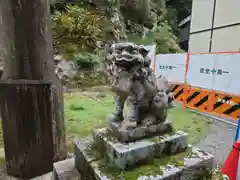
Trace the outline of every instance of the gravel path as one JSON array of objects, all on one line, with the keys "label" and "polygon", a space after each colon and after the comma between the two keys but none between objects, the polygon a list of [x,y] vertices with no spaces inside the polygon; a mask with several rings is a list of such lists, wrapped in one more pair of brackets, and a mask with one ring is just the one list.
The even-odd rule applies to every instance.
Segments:
[{"label": "gravel path", "polygon": [[232,148],[232,147],[236,132],[236,126],[222,122],[218,120],[214,120],[213,122],[214,123],[210,125],[210,131],[208,135],[206,135],[206,137],[195,146],[199,148],[200,148],[214,155],[215,157],[215,162],[218,164],[223,164],[229,153],[229,152]]}]

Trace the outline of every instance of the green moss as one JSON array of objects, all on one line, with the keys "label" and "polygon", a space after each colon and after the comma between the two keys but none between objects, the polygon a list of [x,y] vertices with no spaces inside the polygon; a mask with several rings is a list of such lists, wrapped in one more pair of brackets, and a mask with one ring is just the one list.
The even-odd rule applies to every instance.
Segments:
[{"label": "green moss", "polygon": [[188,157],[192,157],[193,153],[192,153],[191,149],[189,149],[185,152],[181,153],[177,155],[169,156],[164,156],[160,158],[156,158],[150,161],[146,164],[142,164],[139,166],[134,168],[134,170],[122,171],[117,168],[107,160],[107,156],[102,156],[99,152],[96,146],[97,145],[93,143],[91,144],[90,144],[86,150],[87,154],[95,159],[98,168],[102,173],[102,175],[106,176],[111,179],[122,179],[129,180],[136,179],[140,176],[154,176],[161,175],[163,174],[163,170],[166,166],[171,165],[175,167],[183,167],[184,165],[184,158]]},{"label": "green moss", "polygon": [[120,179],[131,180],[136,179],[140,176],[152,176],[163,175],[163,171],[164,169],[167,165],[171,165],[175,167],[181,167],[185,166],[183,161],[185,157],[188,157],[188,152],[184,152],[184,153],[174,156],[168,157],[164,157],[160,159],[154,159],[146,165],[142,165],[138,167],[134,168],[134,170],[130,171],[121,171],[112,165],[108,163],[107,159],[102,159],[97,162],[99,170],[106,176],[111,179]]},{"label": "green moss", "polygon": [[96,160],[105,159],[106,155],[105,150],[104,152],[102,148],[99,148],[99,144],[98,146],[97,144],[93,142],[94,143],[90,143],[85,150],[85,152],[87,155],[87,156],[91,157]]},{"label": "green moss", "polygon": [[108,129],[107,128],[105,132],[101,132],[99,135],[104,139],[106,139],[106,141],[117,142],[118,140],[116,137],[112,136]]},{"label": "green moss", "polygon": [[140,176],[153,176],[162,175],[163,173],[163,171],[157,159],[154,159],[151,163],[146,165],[142,165],[136,168],[133,169],[135,170],[127,171],[122,171],[118,169],[112,165],[107,162],[107,160],[103,159],[99,161],[98,162],[98,167],[101,172],[105,175],[111,179],[120,179],[131,180],[136,179]]}]

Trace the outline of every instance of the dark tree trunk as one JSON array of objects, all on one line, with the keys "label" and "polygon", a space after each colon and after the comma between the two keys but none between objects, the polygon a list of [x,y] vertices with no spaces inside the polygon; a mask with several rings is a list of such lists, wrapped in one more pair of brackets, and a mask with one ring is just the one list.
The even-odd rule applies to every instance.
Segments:
[{"label": "dark tree trunk", "polygon": [[12,80],[4,82],[5,81],[0,82],[0,98],[1,104],[0,109],[2,113],[2,125],[4,132],[4,140],[7,171],[11,175],[21,178],[32,178],[46,173],[52,170],[53,162],[53,144],[52,129],[51,114],[51,102],[50,98],[51,94],[51,85],[52,84],[35,80]]},{"label": "dark tree trunk", "polygon": [[[52,122],[54,149],[54,161],[62,160],[66,158],[67,153],[66,146],[66,138],[64,125],[63,108],[63,94],[61,85],[54,72],[53,51],[51,32],[51,26],[50,7],[49,0],[0,0],[0,56],[4,61],[4,72],[2,76],[3,80],[19,79],[38,80],[46,80],[51,82],[51,115],[49,118]],[[17,106],[9,107],[9,109],[13,109]],[[13,132],[12,136],[19,136]],[[31,107],[29,107],[28,111],[32,111]],[[3,132],[8,130],[3,129]]]}]

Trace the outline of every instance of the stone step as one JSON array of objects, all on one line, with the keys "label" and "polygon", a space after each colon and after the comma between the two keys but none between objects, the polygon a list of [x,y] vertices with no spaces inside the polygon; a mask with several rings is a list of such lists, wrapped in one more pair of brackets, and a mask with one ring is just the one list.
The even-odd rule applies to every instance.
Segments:
[{"label": "stone step", "polygon": [[119,140],[115,139],[108,133],[107,129],[103,128],[104,129],[95,129],[93,135],[95,148],[104,156],[105,154],[111,162],[121,169],[131,169],[135,167],[135,165],[144,163],[149,160],[155,157],[160,157],[164,155],[171,155],[183,152],[187,149],[188,145],[187,138],[187,134],[181,131],[169,134],[166,134],[162,136],[157,136],[150,138],[137,141],[128,143],[123,143]]},{"label": "stone step", "polygon": [[53,168],[53,179],[56,180],[81,180],[81,177],[78,171],[75,167],[75,159],[73,158],[69,159],[66,159],[66,160],[54,163]]},{"label": "stone step", "polygon": [[164,165],[161,165],[161,159],[156,160],[157,162],[152,161],[152,163],[146,165],[142,165],[133,170],[129,171],[123,171],[115,168],[108,163],[104,157],[97,156],[97,152],[92,151],[91,147],[92,141],[86,140],[80,140],[76,145],[75,154],[76,152],[76,167],[81,174],[83,180],[189,180],[204,179],[204,177],[211,175],[213,164],[213,156],[199,149],[193,148],[192,147],[191,152],[186,153],[182,158],[184,162],[173,165],[172,163]]},{"label": "stone step", "polygon": [[119,139],[120,141],[127,142],[135,141],[146,137],[151,137],[160,134],[169,133],[173,131],[172,121],[168,120],[164,121],[166,122],[163,122],[149,126],[141,125],[136,128],[128,130],[124,130],[120,128],[120,122],[111,122],[111,120],[108,124],[108,129],[111,134]]}]

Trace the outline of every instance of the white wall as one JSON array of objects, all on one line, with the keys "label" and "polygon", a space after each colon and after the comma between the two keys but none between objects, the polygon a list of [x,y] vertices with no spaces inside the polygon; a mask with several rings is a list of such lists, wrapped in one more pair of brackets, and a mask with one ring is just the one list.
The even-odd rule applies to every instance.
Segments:
[{"label": "white wall", "polygon": [[232,24],[236,23],[240,23],[240,0],[216,0],[215,14],[214,27],[217,27]]},{"label": "white wall", "polygon": [[203,32],[195,34],[191,34],[189,38],[189,52],[197,53],[202,52],[209,52],[210,38],[211,32],[209,31],[205,32]]},{"label": "white wall", "polygon": [[[214,0],[193,0],[192,9],[191,21],[191,25],[190,32],[193,32],[202,30],[211,28],[212,24],[213,8],[214,4]],[[227,1],[229,0],[224,0]]]},{"label": "white wall", "polygon": [[[203,30],[208,30],[208,31],[198,33],[194,34],[190,34],[189,41],[189,52],[209,52],[211,30],[208,29],[212,28],[212,23],[214,0],[193,0],[192,13],[191,22],[190,33]],[[213,30],[212,45],[211,52],[232,51],[240,51],[240,25],[234,25],[236,26],[227,27]],[[240,23],[240,0],[216,0],[214,26],[214,28],[233,24]]]},{"label": "white wall", "polygon": [[[234,26],[220,29],[213,30],[212,45],[212,52],[230,51],[239,51],[240,49],[240,25],[236,25],[238,26]],[[239,10],[240,12],[240,9]],[[240,19],[240,16],[239,17]]]}]

